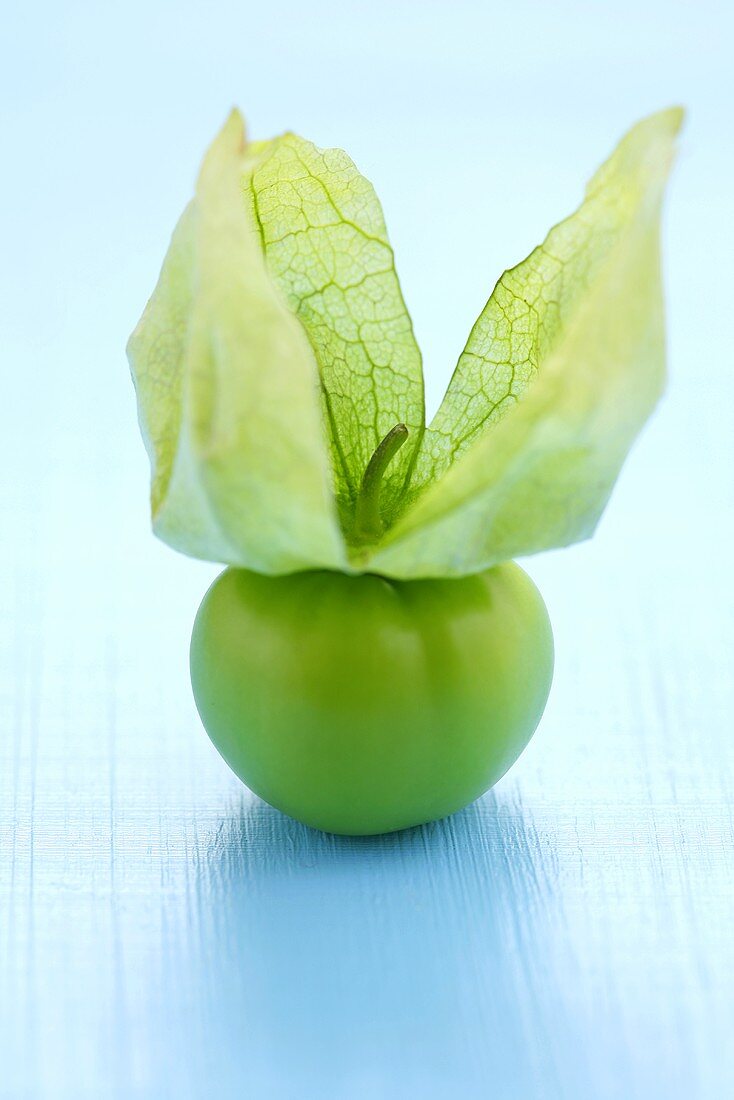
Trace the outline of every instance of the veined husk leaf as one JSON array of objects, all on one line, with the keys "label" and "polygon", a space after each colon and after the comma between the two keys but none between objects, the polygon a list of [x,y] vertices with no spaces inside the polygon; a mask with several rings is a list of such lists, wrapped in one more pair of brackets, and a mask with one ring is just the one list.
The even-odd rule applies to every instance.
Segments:
[{"label": "veined husk leaf", "polygon": [[257,165],[248,180],[268,268],[309,338],[318,364],[322,388],[325,420],[340,514],[348,537],[351,533],[354,507],[364,470],[381,439],[399,421],[409,428],[408,440],[386,472],[382,490],[382,512],[388,524],[398,508],[424,429],[424,399],[421,357],[399,284],[380,204],[373,188],[342,149],[322,150],[290,132],[280,138],[257,144]]},{"label": "veined husk leaf", "polygon": [[659,256],[660,206],[683,112],[673,108],[650,117],[632,129],[590,183],[584,203],[573,216],[553,229],[542,246],[502,277],[473,331],[441,408],[425,436],[415,469],[414,502],[391,528],[371,560],[371,568],[398,577],[461,575],[476,572],[507,559],[567,545],[592,535],[631,444],[656,403],[664,384],[664,328]]},{"label": "veined husk leaf", "polygon": [[342,568],[346,566],[345,549],[337,519],[329,459],[324,440],[318,370],[308,338],[266,269],[258,230],[241,188],[255,165],[245,146],[242,120],[235,111],[205,156],[194,198],[176,227],[157,287],[129,343],[128,353],[137,389],[140,424],[152,464],[151,500],[154,530],[166,542],[188,554],[269,573],[283,573],[312,567]]}]

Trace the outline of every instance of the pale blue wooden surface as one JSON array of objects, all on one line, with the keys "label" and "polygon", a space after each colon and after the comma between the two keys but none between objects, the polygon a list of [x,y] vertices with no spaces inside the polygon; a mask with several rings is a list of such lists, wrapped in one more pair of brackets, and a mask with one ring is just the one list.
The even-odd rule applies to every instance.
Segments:
[{"label": "pale blue wooden surface", "polygon": [[[280,1098],[496,1097],[500,1100],[726,1097],[734,1090],[733,670],[734,604],[731,567],[734,395],[731,342],[731,152],[724,85],[730,15],[711,1],[697,8],[645,3],[611,8],[459,5],[350,12],[343,7],[287,5],[277,21],[234,5],[56,6],[13,17],[2,107],[11,166],[2,179],[3,236],[11,259],[2,268],[4,457],[0,474],[0,1096],[9,1100]],[[121,348],[151,283],[204,144],[234,98],[253,113],[259,135],[294,125],[323,143],[345,143],[379,185],[426,359],[433,402],[468,327],[502,266],[519,259],[576,200],[584,178],[634,116],[672,100],[685,100],[693,111],[669,205],[666,234],[672,382],[668,398],[631,459],[595,542],[528,563],[547,600],[556,633],[558,670],[547,715],[524,757],[490,795],[451,820],[383,839],[342,840],[310,832],[254,799],[235,781],[207,742],[191,701],[186,668],[190,623],[213,570],[156,545],[147,532],[145,467]]]}]

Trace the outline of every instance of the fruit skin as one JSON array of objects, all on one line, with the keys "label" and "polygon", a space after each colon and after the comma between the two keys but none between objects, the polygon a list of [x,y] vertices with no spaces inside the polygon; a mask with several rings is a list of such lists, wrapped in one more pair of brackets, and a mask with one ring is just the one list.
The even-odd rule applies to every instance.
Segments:
[{"label": "fruit skin", "polygon": [[526,745],[540,720],[550,688],[553,668],[553,637],[545,605],[531,579],[512,562],[471,577],[397,582],[371,573],[357,576],[325,571],[274,577],[228,568],[208,590],[195,620],[191,646],[191,677],[197,707],[211,740],[230,767],[260,797],[301,822],[334,834],[364,835],[389,832],[446,816],[476,799],[505,773]]}]

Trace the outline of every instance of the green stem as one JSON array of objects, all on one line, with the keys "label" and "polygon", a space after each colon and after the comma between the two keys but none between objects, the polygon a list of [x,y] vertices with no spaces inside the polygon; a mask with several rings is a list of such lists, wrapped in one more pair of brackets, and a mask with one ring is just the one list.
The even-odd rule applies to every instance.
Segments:
[{"label": "green stem", "polygon": [[367,542],[377,540],[383,532],[384,527],[380,511],[380,498],[383,476],[387,467],[397,452],[407,439],[409,431],[405,424],[399,422],[389,431],[378,445],[365,470],[356,503],[355,525],[358,538]]}]

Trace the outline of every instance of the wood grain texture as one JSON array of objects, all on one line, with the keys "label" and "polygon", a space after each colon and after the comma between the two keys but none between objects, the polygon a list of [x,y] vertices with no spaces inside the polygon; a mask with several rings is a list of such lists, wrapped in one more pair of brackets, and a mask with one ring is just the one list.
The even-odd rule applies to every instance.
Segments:
[{"label": "wood grain texture", "polygon": [[[555,622],[558,660],[554,692],[541,729],[517,767],[485,799],[451,819],[398,835],[369,840],[341,840],[304,829],[247,794],[207,743],[191,702],[186,665],[189,625],[211,569],[177,558],[148,539],[138,489],[107,445],[115,432],[94,434],[101,466],[88,466],[89,438],[50,431],[51,448],[32,459],[33,499],[11,485],[5,494],[23,537],[5,545],[2,671],[2,1025],[3,1097],[232,1097],[251,1092],[280,1097],[485,1096],[514,1097],[712,1097],[726,1095],[731,1081],[732,951],[732,606],[725,508],[713,520],[709,498],[684,516],[659,489],[662,459],[673,485],[704,477],[725,504],[730,437],[719,431],[721,411],[685,401],[707,427],[697,449],[677,450],[675,398],[641,447],[595,543],[532,563]],[[705,521],[720,527],[703,562],[691,552],[691,532]],[[72,419],[81,398],[58,391],[49,408]]]},{"label": "wood grain texture", "polygon": [[[645,81],[607,26],[554,7],[547,25],[559,52],[535,42],[507,14],[496,86],[484,52],[496,26],[451,31],[421,30],[408,15],[400,64],[384,62],[385,101],[367,78],[364,92],[336,103],[331,88],[354,86],[355,53],[340,61],[313,19],[294,7],[298,42],[281,19],[291,83],[275,89],[268,50],[248,52],[252,81],[238,85],[251,13],[230,4],[231,35],[186,7],[174,37],[141,34],[149,9],[106,16],[73,6],[66,31],[34,25],[26,54],[44,58],[51,83],[24,98],[18,196],[0,205],[13,213],[14,262],[0,269],[0,300],[11,307],[4,346],[0,566],[0,1097],[7,1100],[216,1100],[259,1095],[277,1100],[462,1100],[719,1100],[734,1094],[734,820],[733,668],[734,402],[730,360],[731,172],[715,80],[729,54],[695,46],[699,26],[718,26],[713,15],[649,17],[632,36],[638,4],[613,19],[644,57]],[[202,731],[190,694],[186,653],[193,615],[214,569],[177,556],[148,535],[145,464],[122,347],[155,272],[212,119],[262,84],[261,120],[278,94],[271,128],[316,117],[326,140],[355,138],[379,165],[404,273],[422,333],[440,349],[459,345],[483,278],[522,253],[521,230],[534,245],[553,213],[562,214],[587,170],[652,96],[659,107],[664,86],[698,106],[670,198],[666,254],[672,379],[668,398],[631,458],[594,542],[528,563],[548,603],[558,648],[555,682],[543,724],[522,758],[492,793],[451,819],[382,839],[340,839],[308,831],[252,797],[227,770]],[[490,190],[451,212],[456,224],[423,248],[421,228],[456,181],[450,157],[436,159],[422,194],[408,175],[435,131],[434,108],[476,177],[496,176],[493,138],[514,141],[505,174]],[[447,49],[455,61],[445,107],[415,95],[423,65],[437,72]],[[447,318],[438,317],[435,270],[450,262],[463,261],[445,294]],[[527,181],[541,162],[544,176],[529,225]],[[597,93],[597,72],[625,72],[625,102],[616,81]],[[528,86],[497,123],[487,107]],[[471,252],[484,231],[494,236],[492,262]],[[207,79],[190,79],[190,59],[205,50]],[[403,55],[413,58],[409,94],[399,82]],[[473,149],[487,126],[491,165]],[[397,147],[380,129],[394,116]],[[142,153],[157,170],[140,180]]]}]

